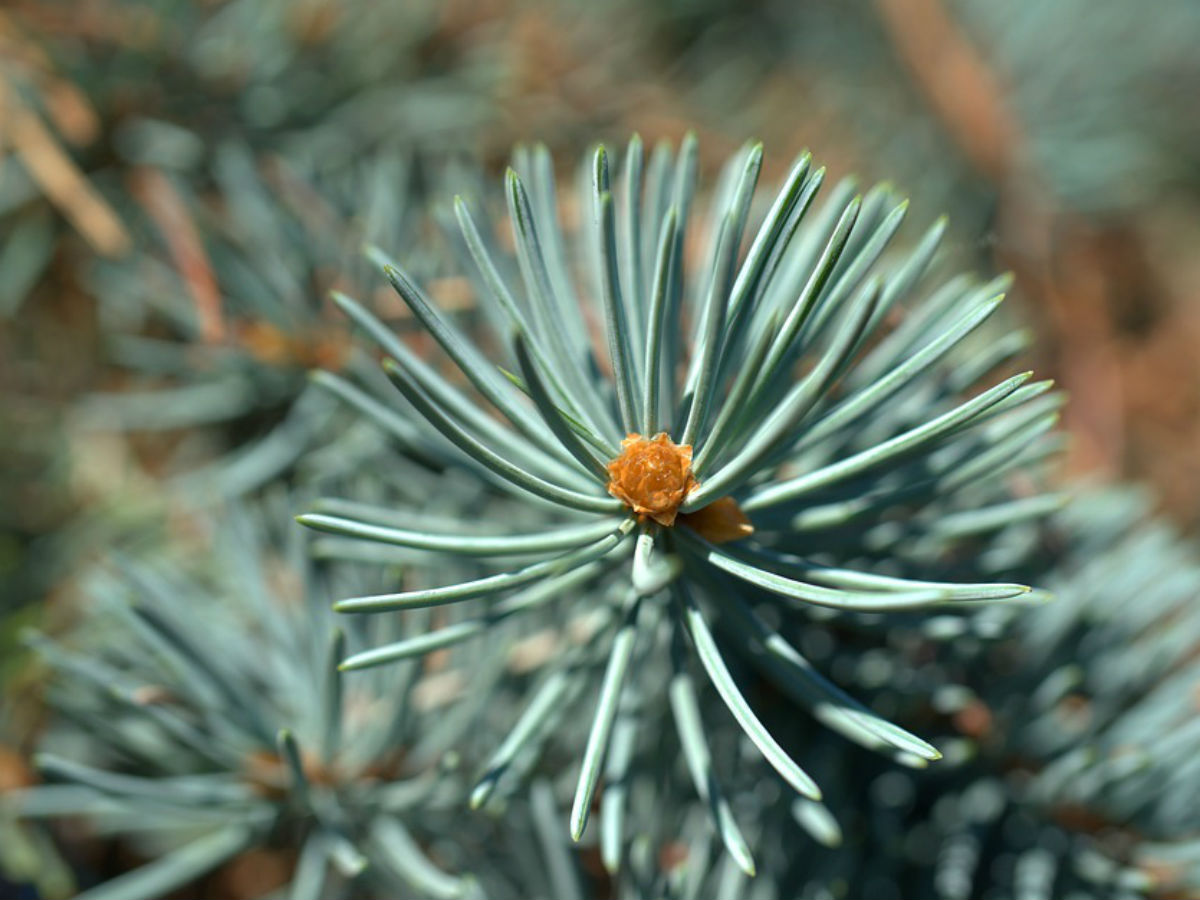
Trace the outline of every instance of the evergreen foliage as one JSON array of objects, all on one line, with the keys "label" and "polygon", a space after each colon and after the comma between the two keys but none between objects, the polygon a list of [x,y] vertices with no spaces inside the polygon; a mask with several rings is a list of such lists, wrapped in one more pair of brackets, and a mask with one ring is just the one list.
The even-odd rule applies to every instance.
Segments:
[{"label": "evergreen foliage", "polygon": [[[395,262],[373,249],[394,287],[480,396],[509,421],[499,423],[347,296],[336,300],[383,348],[385,370],[402,395],[480,478],[543,509],[548,522],[535,533],[513,534],[508,518],[439,534],[416,512],[310,513],[300,521],[330,534],[463,556],[523,558],[476,579],[339,600],[335,610],[378,614],[494,597],[482,611],[432,634],[352,654],[342,665],[355,671],[410,658],[487,633],[488,623],[553,604],[587,642],[556,660],[475,790],[473,803],[484,803],[515,756],[547,735],[565,702],[597,694],[570,815],[571,836],[582,837],[600,779],[622,781],[647,715],[669,703],[699,795],[713,803],[715,827],[744,870],[754,872],[751,854],[713,779],[707,725],[698,715],[696,692],[708,682],[764,758],[800,796],[819,803],[823,790],[778,742],[748,700],[721,646],[735,650],[788,697],[845,738],[904,762],[922,765],[941,756],[933,746],[857,702],[815,670],[777,624],[816,611],[835,618],[1000,601],[1028,603],[1031,589],[1013,582],[973,580],[979,536],[1048,512],[1057,498],[1011,495],[1008,475],[1039,459],[1058,401],[1026,373],[976,391],[977,381],[1021,349],[1019,334],[995,341],[985,355],[964,353],[967,340],[999,304],[1003,285],[956,278],[936,290],[923,281],[943,228],[939,222],[906,255],[880,263],[906,209],[882,186],[859,198],[844,183],[809,217],[824,174],[799,157],[764,217],[749,225],[763,149],[750,145],[728,162],[700,230],[707,247],[698,285],[685,281],[682,257],[691,217],[696,146],[689,138],[676,154],[660,145],[648,159],[635,136],[618,182],[601,147],[584,170],[581,205],[595,214],[580,227],[578,252],[569,257],[556,217],[555,185],[545,149],[519,150],[505,187],[518,261],[499,261],[464,200],[455,209],[487,303],[511,336],[505,367],[490,362]],[[603,803],[609,867],[620,865],[624,811],[619,802]],[[608,354],[594,352],[586,322],[604,320]],[[396,414],[360,399],[355,405],[386,428]],[[332,375],[320,381],[355,403],[356,388]],[[519,267],[524,288],[514,290],[499,272]],[[593,276],[591,283],[573,279],[576,265]]]},{"label": "evergreen foliage", "polygon": [[[371,3],[366,0],[17,0],[0,12],[0,585],[0,893],[98,900],[171,896],[409,898],[1045,898],[1155,900],[1200,896],[1200,770],[1196,750],[1200,567],[1193,541],[1159,516],[1150,492],[1062,478],[1056,457],[1144,467],[1145,421],[1173,422],[1177,449],[1195,406],[1188,254],[1200,135],[1192,114],[1200,8],[1186,0],[990,4],[976,0],[814,4],[673,2],[595,7],[566,0]],[[571,179],[566,151],[629,131],[678,137],[690,126],[702,135],[591,149]],[[1150,470],[1187,517],[1189,461]],[[1026,370],[1032,357],[1080,398],[1059,432],[1064,396]],[[816,151],[780,161],[740,135]],[[965,274],[991,257],[1016,277]],[[898,180],[860,189],[849,171]]]}]

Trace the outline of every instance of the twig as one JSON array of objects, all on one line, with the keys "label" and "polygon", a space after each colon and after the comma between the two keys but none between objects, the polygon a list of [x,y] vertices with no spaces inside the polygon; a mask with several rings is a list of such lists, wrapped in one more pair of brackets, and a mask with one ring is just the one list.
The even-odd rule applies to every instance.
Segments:
[{"label": "twig", "polygon": [[183,201],[167,177],[160,171],[147,168],[138,171],[134,178],[134,192],[163,235],[169,251],[194,303],[202,340],[207,343],[216,343],[223,339],[226,332],[219,289],[201,239]]},{"label": "twig", "polygon": [[130,248],[129,234],[115,212],[93,187],[55,137],[36,114],[23,105],[4,79],[0,76],[0,120],[8,120],[7,141],[20,158],[26,169],[45,195],[63,214],[98,253],[110,257],[120,256]]}]

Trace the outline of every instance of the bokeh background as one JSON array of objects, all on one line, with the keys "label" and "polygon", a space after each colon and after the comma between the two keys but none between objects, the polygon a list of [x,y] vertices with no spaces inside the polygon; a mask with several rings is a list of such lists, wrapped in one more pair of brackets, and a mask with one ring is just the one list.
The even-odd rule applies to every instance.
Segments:
[{"label": "bokeh background", "polygon": [[[706,184],[727,154],[751,137],[765,141],[767,176],[776,176],[805,147],[835,176],[856,173],[864,186],[886,178],[908,197],[917,224],[950,214],[950,252],[967,267],[1015,274],[1011,313],[1036,332],[1036,366],[1069,390],[1067,473],[1147,482],[1161,511],[1191,532],[1200,521],[1200,236],[1200,5],[1191,0],[1057,0],[877,0],[586,2],[570,0],[11,0],[0,7],[0,660],[6,707],[0,722],[0,787],[29,779],[20,756],[39,732],[38,673],[16,638],[21,628],[69,620],[73,580],[87,561],[149,521],[173,529],[174,489],[202,470],[232,495],[280,474],[320,438],[320,415],[303,384],[308,367],[338,364],[345,354],[345,327],[324,299],[329,288],[365,277],[356,250],[364,236],[387,234],[393,247],[419,248],[437,242],[418,210],[443,203],[466,182],[500,172],[518,141],[543,141],[564,174],[594,140],[699,138]],[[468,294],[436,261],[424,271],[418,273],[433,280],[444,303],[470,303]]]}]

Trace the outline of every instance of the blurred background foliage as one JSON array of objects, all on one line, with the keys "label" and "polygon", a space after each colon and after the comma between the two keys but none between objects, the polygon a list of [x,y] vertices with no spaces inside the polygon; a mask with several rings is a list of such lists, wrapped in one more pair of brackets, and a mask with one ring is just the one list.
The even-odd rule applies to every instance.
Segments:
[{"label": "blurred background foliage", "polygon": [[[377,299],[376,311],[402,332],[409,324],[358,254],[364,240],[401,248],[443,305],[469,313],[471,290],[454,277],[440,220],[449,196],[502,166],[517,141],[543,141],[565,174],[592,140],[700,138],[702,182],[749,136],[766,143],[765,173],[776,178],[804,147],[837,176],[892,180],[919,225],[950,213],[949,254],[961,266],[1015,273],[1014,314],[1035,331],[1034,363],[1069,391],[1067,474],[1147,483],[1150,506],[1191,534],[1200,519],[1200,227],[1200,4],[1165,0],[1148,7],[1117,0],[992,3],[981,0],[774,0],[588,4],[577,0],[411,0],[12,0],[0,9],[0,649],[6,703],[0,730],[0,786],[32,779],[21,756],[39,734],[41,671],[16,639],[26,624],[56,630],[71,619],[79,573],[107,549],[142,542],[147,531],[188,539],[187,505],[243,495],[274,479],[299,480],[305,452],[348,437],[339,413],[307,386],[308,368],[363,366],[326,297],[334,286]],[[980,697],[945,703],[1024,720],[981,687]],[[1146,833],[1194,825],[1143,809]],[[657,873],[621,887],[633,896],[664,889]],[[1071,641],[1040,647],[1048,673]],[[1104,555],[1121,526],[1083,546]],[[963,793],[987,773],[954,777]],[[720,871],[690,887],[723,883]]]}]

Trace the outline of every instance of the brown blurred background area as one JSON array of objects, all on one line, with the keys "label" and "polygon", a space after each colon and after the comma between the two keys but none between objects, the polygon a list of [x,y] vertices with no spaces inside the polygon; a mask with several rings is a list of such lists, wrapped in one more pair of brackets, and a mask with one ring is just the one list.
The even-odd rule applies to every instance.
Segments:
[{"label": "brown blurred background area", "polygon": [[[161,247],[208,328],[200,340],[232,340],[221,319],[218,281],[182,195],[204,199],[220,186],[218,147],[235,144],[257,161],[301,159],[313,169],[332,169],[371,153],[480,161],[495,171],[517,141],[544,140],[565,172],[591,140],[622,141],[635,130],[650,142],[696,130],[708,174],[730,150],[753,136],[766,144],[768,174],[778,174],[797,151],[808,147],[832,175],[891,180],[912,199],[913,220],[951,214],[953,253],[967,266],[1015,273],[1015,311],[1037,331],[1037,365],[1070,391],[1068,469],[1149,481],[1173,518],[1193,526],[1200,516],[1200,253],[1200,124],[1193,108],[1200,91],[1200,12],[1194,2],[1163,0],[1147,14],[1120,0],[994,3],[983,0],[906,0],[719,3],[712,0],[595,4],[567,0],[490,0],[389,4],[328,0],[10,0],[0,13],[0,449],[0,575],[14,606],[54,588],[62,572],[63,532],[77,533],[80,512],[120,492],[154,490],[141,476],[180,441],[178,434],[80,432],[71,410],[95,387],[122,389],[108,350],[114,315],[97,298],[96,261],[128,262]],[[156,328],[122,313],[116,317],[124,331]]]}]

